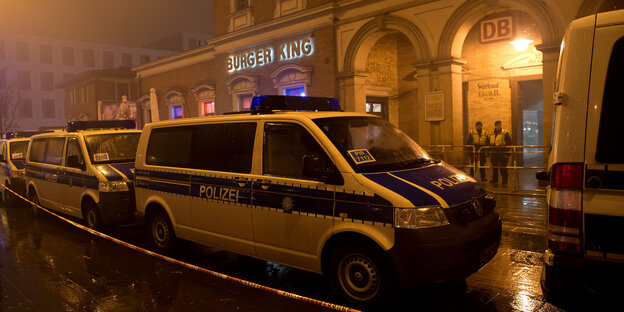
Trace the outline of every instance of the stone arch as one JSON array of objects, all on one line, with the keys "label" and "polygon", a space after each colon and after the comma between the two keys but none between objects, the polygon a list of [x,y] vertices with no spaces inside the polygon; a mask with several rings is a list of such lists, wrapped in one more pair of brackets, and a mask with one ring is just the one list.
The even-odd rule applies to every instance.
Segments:
[{"label": "stone arch", "polygon": [[344,67],[344,72],[363,72],[365,69],[366,61],[368,54],[376,42],[390,31],[397,31],[404,35],[408,38],[412,45],[417,56],[416,63],[421,63],[430,60],[432,54],[429,44],[424,35],[418,27],[408,20],[404,18],[390,15],[381,15],[370,21],[361,27],[350,41],[345,54]]},{"label": "stone arch", "polygon": [[477,22],[484,17],[491,14],[511,10],[515,10],[523,12],[527,14],[538,24],[542,37],[542,42],[546,44],[560,41],[567,25],[562,13],[554,10],[543,1],[539,0],[525,0],[521,1],[503,0],[469,0],[463,4],[452,14],[444,28],[437,51],[438,59],[448,59],[461,57],[461,52],[464,41],[468,33]]}]

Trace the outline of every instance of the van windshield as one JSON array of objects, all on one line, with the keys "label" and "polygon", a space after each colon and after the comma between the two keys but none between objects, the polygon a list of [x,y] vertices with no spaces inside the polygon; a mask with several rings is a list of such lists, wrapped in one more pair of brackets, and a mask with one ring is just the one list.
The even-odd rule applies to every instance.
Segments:
[{"label": "van windshield", "polygon": [[316,119],[314,121],[328,137],[354,169],[358,173],[389,171],[408,169],[425,166],[433,162],[425,150],[405,134],[385,120],[377,117],[333,117]]},{"label": "van windshield", "polygon": [[93,164],[127,162],[132,162],[135,160],[138,143],[140,137],[140,133],[113,133],[109,134],[90,135],[85,137],[85,141],[90,158]]},{"label": "van windshield", "polygon": [[11,154],[10,156],[11,160],[24,160],[26,156],[26,154],[28,147],[29,142],[27,141],[22,141],[20,142],[14,142],[10,143],[10,148]]}]

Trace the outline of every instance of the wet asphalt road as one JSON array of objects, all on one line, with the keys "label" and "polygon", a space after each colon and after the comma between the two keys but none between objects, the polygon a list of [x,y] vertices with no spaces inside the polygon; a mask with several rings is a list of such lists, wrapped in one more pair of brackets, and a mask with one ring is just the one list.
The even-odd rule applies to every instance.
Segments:
[{"label": "wet asphalt road", "polygon": [[[317,311],[330,310],[320,306],[269,293],[160,260],[97,237],[45,213],[35,216],[30,207],[0,205],[0,311],[280,311]],[[546,247],[546,224],[545,199],[541,197],[525,197],[514,195],[496,195],[498,212],[503,220],[503,236],[500,247],[494,259],[478,272],[469,277],[464,284],[445,285],[399,295],[383,310],[443,311],[564,311],[579,308],[573,304],[555,306],[545,300],[538,284],[543,264],[543,252]],[[337,303],[326,280],[318,275],[186,242],[169,256],[221,273],[312,298]],[[148,247],[147,240],[138,226],[127,226],[109,230],[108,234],[137,245]]]}]

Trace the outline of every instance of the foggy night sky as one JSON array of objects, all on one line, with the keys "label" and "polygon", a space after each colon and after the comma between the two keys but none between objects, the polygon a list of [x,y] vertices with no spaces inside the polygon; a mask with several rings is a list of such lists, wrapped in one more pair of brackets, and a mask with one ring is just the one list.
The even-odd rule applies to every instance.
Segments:
[{"label": "foggy night sky", "polygon": [[83,41],[140,47],[180,31],[186,31],[213,34],[212,0],[0,0],[0,32],[5,31],[33,35]]}]

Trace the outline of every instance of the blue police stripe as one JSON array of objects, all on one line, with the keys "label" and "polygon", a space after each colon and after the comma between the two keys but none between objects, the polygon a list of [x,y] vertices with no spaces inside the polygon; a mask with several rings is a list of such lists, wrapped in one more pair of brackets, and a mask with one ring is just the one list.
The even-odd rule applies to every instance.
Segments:
[{"label": "blue police stripe", "polygon": [[108,164],[112,167],[118,170],[130,180],[134,180],[134,174],[132,171],[133,168],[134,170],[135,164],[134,162],[129,162],[127,163],[118,163]]},{"label": "blue police stripe", "polygon": [[53,168],[48,168],[46,167],[29,164],[25,166],[25,173],[27,177],[40,180],[49,181],[45,178],[45,174],[52,174],[57,176],[57,183],[73,186],[81,187],[85,187],[91,189],[99,189],[99,180],[94,176]]},{"label": "blue police stripe", "polygon": [[15,167],[20,170],[25,169],[25,161],[23,160],[14,160],[12,161]]},{"label": "blue police stripe", "polygon": [[[452,178],[459,172],[445,163],[442,163],[431,166],[402,171],[390,172],[395,176],[410,182],[428,190],[439,196],[451,206],[460,204],[481,196],[485,194],[485,190],[476,182],[470,181],[460,182]],[[377,183],[395,192],[409,200],[415,206],[439,205],[438,201],[431,195],[403,181],[394,177],[387,173],[378,173],[374,174],[363,174],[368,178]],[[439,187],[432,183],[432,181],[438,183]]]},{"label": "blue police stripe", "polygon": [[136,187],[148,189],[162,192],[169,193],[186,196],[191,196],[190,190],[190,186],[186,185],[176,184],[159,181],[152,181],[140,179],[136,179]]},{"label": "blue police stripe", "polygon": [[118,181],[123,180],[123,177],[114,170],[108,165],[104,164],[106,165],[96,165],[94,166],[96,170],[102,174],[109,181]]},{"label": "blue police stripe", "polygon": [[161,179],[172,180],[182,182],[190,182],[190,174],[183,174],[167,172],[163,172],[135,169],[135,177],[139,178],[140,177],[148,177]]},{"label": "blue police stripe", "polygon": [[[253,188],[253,204],[259,206],[283,209],[287,212],[294,211],[306,213],[310,213],[327,216],[332,216],[333,212],[333,191],[318,190],[309,188],[272,184],[265,191],[258,183],[254,183]],[[285,206],[285,201],[288,197],[293,205]]]}]

